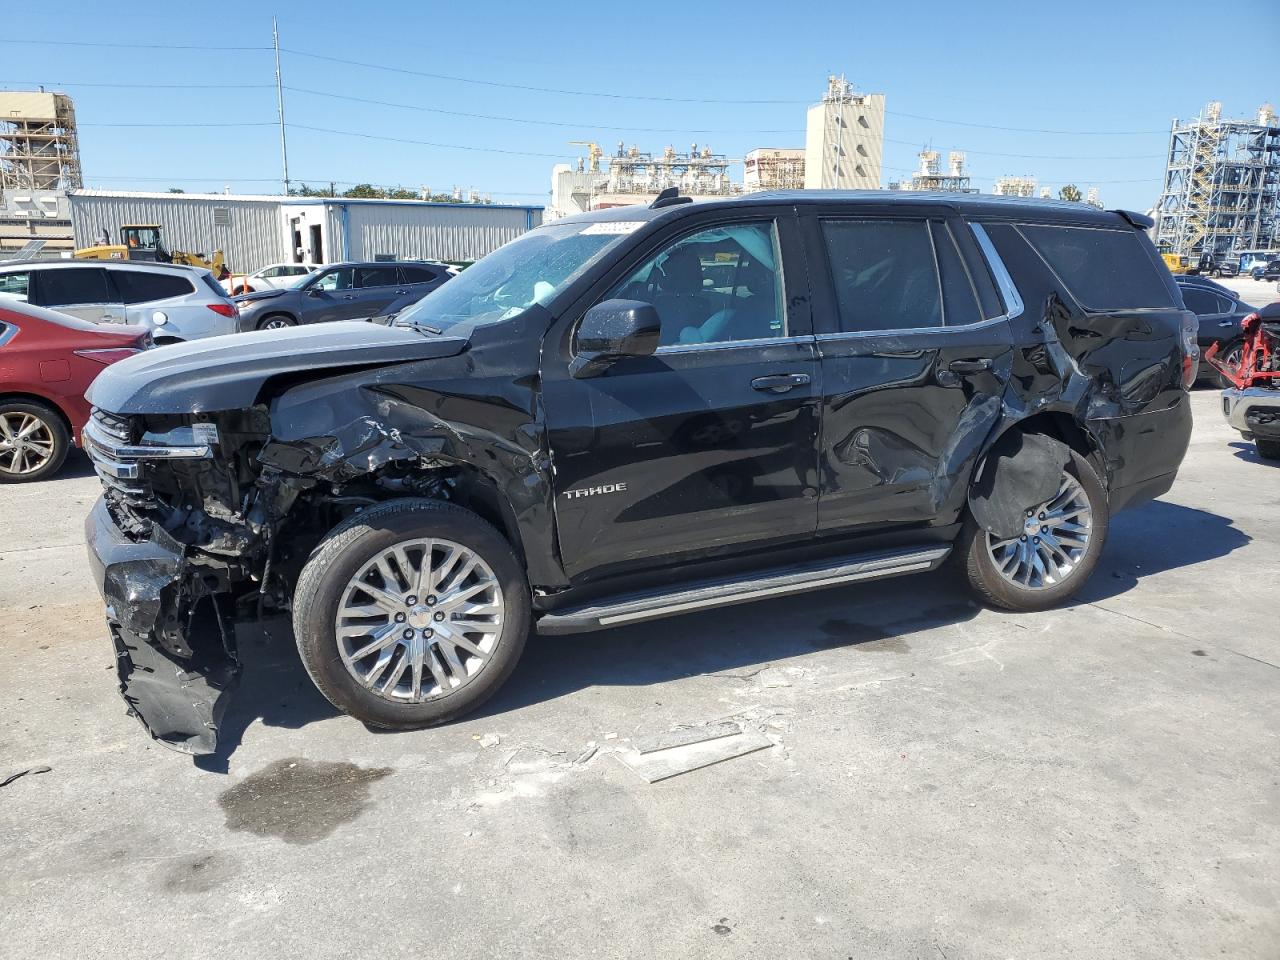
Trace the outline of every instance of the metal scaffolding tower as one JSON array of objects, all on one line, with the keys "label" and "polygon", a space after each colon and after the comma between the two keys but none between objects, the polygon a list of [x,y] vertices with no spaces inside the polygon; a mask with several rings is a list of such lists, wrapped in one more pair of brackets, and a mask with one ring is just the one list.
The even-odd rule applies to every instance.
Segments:
[{"label": "metal scaffolding tower", "polygon": [[65,95],[41,92],[0,92],[0,194],[15,191],[55,191],[81,188],[82,183],[74,107],[71,98]]},{"label": "metal scaffolding tower", "polygon": [[1185,123],[1173,121],[1163,190],[1157,205],[1155,241],[1161,251],[1190,257],[1208,253],[1223,255],[1246,249],[1271,249],[1280,247],[1280,125],[1270,104],[1263,105],[1254,120],[1221,119],[1221,103],[1213,102],[1195,119]]}]

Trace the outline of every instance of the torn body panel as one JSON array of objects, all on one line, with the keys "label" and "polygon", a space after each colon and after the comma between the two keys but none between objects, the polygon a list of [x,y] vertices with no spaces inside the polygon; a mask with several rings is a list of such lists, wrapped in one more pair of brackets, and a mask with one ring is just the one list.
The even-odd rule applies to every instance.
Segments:
[{"label": "torn body panel", "polygon": [[[259,363],[245,366],[256,402],[243,409],[109,417],[113,435],[92,451],[106,490],[88,522],[89,546],[107,608],[123,693],[131,711],[161,743],[195,754],[214,750],[219,717],[242,669],[231,642],[231,617],[290,606],[297,572],[323,534],[355,510],[396,497],[430,496],[460,502],[504,530],[514,542],[530,544],[530,577],[543,586],[562,581],[551,523],[550,462],[528,365],[510,343],[477,339],[473,349],[437,348],[428,359],[331,371],[329,376],[292,385]],[[194,432],[208,441],[207,455],[175,460],[145,456],[146,443]],[[132,461],[120,453],[141,444],[145,454]],[[224,384],[228,396],[247,397],[246,389]]]},{"label": "torn body panel", "polygon": [[106,603],[108,628],[113,641],[120,691],[130,710],[156,740],[175,749],[197,755],[210,753],[215,749],[218,725],[229,693],[235,688],[241,667],[215,601],[204,597],[204,584],[193,576],[182,545],[162,530],[154,530],[148,540],[132,541],[123,536],[110,516],[106,500],[98,500],[85,523],[90,559]]}]

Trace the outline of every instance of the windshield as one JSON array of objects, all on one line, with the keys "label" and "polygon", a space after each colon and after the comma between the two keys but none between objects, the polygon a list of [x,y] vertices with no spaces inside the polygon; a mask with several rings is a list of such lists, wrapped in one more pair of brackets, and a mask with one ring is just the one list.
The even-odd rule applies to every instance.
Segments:
[{"label": "windshield", "polygon": [[441,330],[463,326],[471,328],[512,318],[535,304],[544,304],[622,237],[643,225],[642,221],[555,224],[538,228],[494,251],[401,313],[396,321],[396,325],[423,325]]},{"label": "windshield", "polygon": [[299,287],[313,278],[314,274],[310,272],[304,272],[299,275],[281,278],[279,283],[283,287],[291,287],[295,288]]}]

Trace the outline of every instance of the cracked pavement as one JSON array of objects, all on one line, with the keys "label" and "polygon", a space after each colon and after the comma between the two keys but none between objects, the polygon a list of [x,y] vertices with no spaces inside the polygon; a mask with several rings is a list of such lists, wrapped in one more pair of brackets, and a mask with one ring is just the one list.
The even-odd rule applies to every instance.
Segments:
[{"label": "cracked pavement", "polygon": [[[0,646],[0,776],[42,764],[53,769],[0,787],[0,939],[14,956],[259,956],[307,950],[314,957],[438,955],[452,957],[720,956],[1274,958],[1280,938],[1280,640],[1274,587],[1280,579],[1280,467],[1262,462],[1220,421],[1216,390],[1197,390],[1192,450],[1170,495],[1116,518],[1100,569],[1074,606],[1021,616],[980,609],[945,575],[909,577],[580,636],[534,639],[512,681],[479,715],[438,730],[376,733],[333,711],[304,676],[284,622],[241,632],[247,677],[228,714],[223,752],[199,766],[152,743],[118,700],[99,602],[88,577],[79,527],[98,486],[80,456],[52,483],[0,488],[0,605],[7,628]],[[635,739],[729,720],[769,738],[773,746],[650,785],[620,760]]]}]

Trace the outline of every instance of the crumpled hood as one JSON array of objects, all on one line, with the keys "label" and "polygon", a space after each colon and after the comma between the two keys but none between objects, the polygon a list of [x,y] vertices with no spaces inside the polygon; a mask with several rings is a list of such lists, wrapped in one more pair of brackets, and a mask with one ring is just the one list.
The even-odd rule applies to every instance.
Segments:
[{"label": "crumpled hood", "polygon": [[178,414],[248,408],[254,403],[267,379],[283,374],[308,373],[320,377],[354,367],[384,365],[458,355],[467,344],[467,339],[431,336],[403,327],[388,327],[357,321],[350,321],[229,335],[151,349],[110,366],[95,379],[85,397],[96,407],[118,414]]},{"label": "crumpled hood", "polygon": [[267,289],[239,295],[231,298],[237,305],[247,306],[259,301],[276,298],[290,292],[296,292],[289,289]]}]

